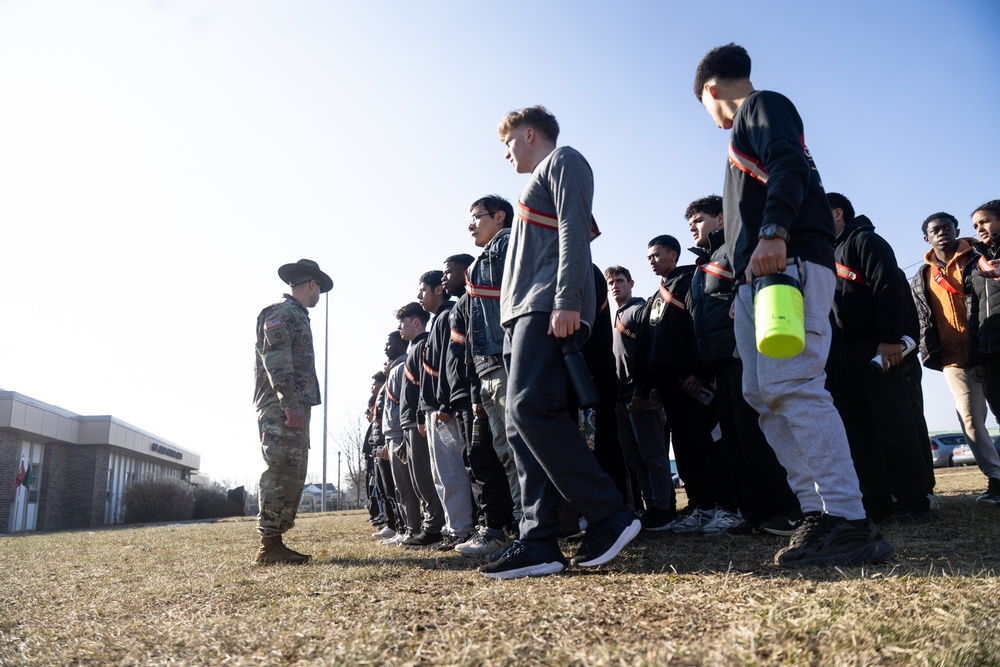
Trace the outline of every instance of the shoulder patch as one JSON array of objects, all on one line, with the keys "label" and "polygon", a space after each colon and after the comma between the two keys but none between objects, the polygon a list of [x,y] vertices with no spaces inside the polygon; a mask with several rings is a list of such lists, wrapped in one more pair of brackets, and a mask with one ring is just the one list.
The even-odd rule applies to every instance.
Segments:
[{"label": "shoulder patch", "polygon": [[264,323],[264,328],[267,329],[277,326],[281,326],[282,322],[280,318],[275,318]]}]

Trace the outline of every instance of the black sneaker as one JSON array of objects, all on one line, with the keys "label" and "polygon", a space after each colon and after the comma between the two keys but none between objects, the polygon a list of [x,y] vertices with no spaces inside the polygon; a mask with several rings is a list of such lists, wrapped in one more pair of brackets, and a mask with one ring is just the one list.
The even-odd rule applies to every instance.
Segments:
[{"label": "black sneaker", "polygon": [[599,522],[587,526],[581,545],[571,561],[573,565],[584,567],[594,567],[605,564],[615,558],[625,546],[637,536],[641,529],[641,521],[635,513],[628,509],[624,509]]},{"label": "black sneaker", "polygon": [[408,539],[403,541],[401,544],[408,547],[421,547],[433,545],[439,543],[442,538],[442,534],[438,533],[424,531],[422,530]]},{"label": "black sneaker", "polygon": [[730,527],[725,530],[725,535],[740,536],[749,536],[758,535],[762,533],[760,526],[747,520],[743,520],[740,524]]},{"label": "black sneaker", "polygon": [[882,562],[893,556],[893,548],[869,519],[851,520],[827,514],[808,513],[799,527],[792,536],[789,545],[776,554],[775,563],[783,567],[796,568],[814,565],[819,566],[829,565],[848,566]]},{"label": "black sneaker", "polygon": [[532,576],[545,576],[561,572],[566,566],[566,560],[557,546],[553,545],[547,548],[543,545],[534,544],[530,545],[520,541],[515,541],[511,547],[507,549],[497,561],[489,563],[480,567],[479,572],[485,577],[497,579],[509,579]]},{"label": "black sneaker", "polygon": [[790,536],[794,534],[798,527],[802,524],[803,516],[799,511],[784,511],[761,523],[759,528],[771,534],[785,536]]},{"label": "black sneaker", "polygon": [[514,539],[509,546],[504,549],[502,549],[488,555],[487,560],[491,563],[497,562],[507,554],[507,552],[514,548],[514,546],[520,542],[516,539]]},{"label": "black sneaker", "polygon": [[459,545],[467,541],[473,534],[466,534],[459,536],[446,536],[442,538],[440,545],[436,546],[435,549],[442,552],[453,551]]},{"label": "black sneaker", "polygon": [[669,530],[675,524],[676,513],[672,511],[656,508],[649,508],[641,515],[641,529],[652,532]]},{"label": "black sneaker", "polygon": [[1000,479],[993,478],[989,478],[988,483],[988,487],[985,493],[976,498],[976,503],[978,504],[996,507],[1000,507]]}]

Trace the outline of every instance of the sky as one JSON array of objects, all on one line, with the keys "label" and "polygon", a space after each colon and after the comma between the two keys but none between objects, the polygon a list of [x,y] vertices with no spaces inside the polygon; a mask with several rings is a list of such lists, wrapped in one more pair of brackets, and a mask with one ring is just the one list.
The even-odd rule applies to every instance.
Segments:
[{"label": "sky", "polygon": [[[653,294],[657,282],[645,262],[647,240],[667,232],[691,244],[683,212],[692,200],[721,191],[728,139],[693,96],[693,72],[707,49],[733,41],[745,46],[753,59],[753,84],[789,96],[805,122],[805,138],[828,190],[844,193],[890,243],[910,276],[928,248],[919,226],[931,212],[950,211],[971,236],[970,214],[980,203],[1000,197],[1000,179],[989,161],[999,154],[1000,59],[994,55],[1000,4],[992,0],[841,2],[527,2],[133,1],[0,0],[0,228],[2,232],[0,386],[80,414],[112,416],[201,454],[201,470],[219,482],[254,485],[263,468],[252,400],[255,316],[284,292],[276,268],[304,257],[315,260],[334,279],[334,290],[311,312],[320,374],[328,364],[327,480],[337,481],[337,453],[359,424],[372,374],[382,367],[385,336],[396,327],[394,311],[416,297],[418,277],[454,253],[477,253],[466,228],[470,202],[491,192],[515,201],[526,179],[506,163],[495,125],[511,109],[542,103],[556,115],[562,128],[559,142],[585,154],[595,173],[594,214],[603,233],[592,245],[595,264],[630,267],[640,296]],[[953,404],[940,372],[925,372],[926,417],[931,430],[958,430]],[[323,408],[314,411],[309,481],[322,479]]]}]

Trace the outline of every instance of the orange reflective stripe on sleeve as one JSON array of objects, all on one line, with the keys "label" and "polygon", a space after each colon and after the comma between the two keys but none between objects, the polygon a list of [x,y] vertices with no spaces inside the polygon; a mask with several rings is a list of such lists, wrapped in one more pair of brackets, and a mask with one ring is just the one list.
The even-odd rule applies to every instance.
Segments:
[{"label": "orange reflective stripe on sleeve", "polygon": [[736,167],[764,185],[766,185],[768,180],[768,174],[763,165],[749,156],[738,151],[730,143],[729,150],[729,161]]},{"label": "orange reflective stripe on sleeve", "polygon": [[863,279],[857,272],[842,264],[836,262],[836,270],[837,276],[849,281],[864,285],[866,283]]},{"label": "orange reflective stripe on sleeve", "polygon": [[[519,201],[517,204],[516,216],[521,219],[526,223],[554,231],[558,231],[558,220],[557,216],[545,213],[531,209]],[[595,217],[591,216],[591,220],[590,239],[592,240],[601,234],[597,225]]]},{"label": "orange reflective stripe on sleeve", "polygon": [[670,305],[680,309],[681,310],[686,311],[686,306],[684,302],[676,297],[663,286],[661,285],[659,289],[659,294],[664,301]]}]

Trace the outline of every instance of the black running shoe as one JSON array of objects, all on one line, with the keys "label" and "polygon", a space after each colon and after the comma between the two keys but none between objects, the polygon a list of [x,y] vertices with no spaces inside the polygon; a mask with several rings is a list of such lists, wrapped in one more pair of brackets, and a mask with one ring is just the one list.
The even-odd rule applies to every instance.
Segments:
[{"label": "black running shoe", "polygon": [[459,536],[447,536],[442,539],[440,544],[435,547],[438,551],[446,552],[454,551],[457,546],[464,543],[472,536],[471,533]]},{"label": "black running shoe", "polygon": [[424,531],[420,531],[408,539],[404,540],[401,544],[408,547],[421,547],[430,546],[439,543],[443,537],[440,533],[436,533]]},{"label": "black running shoe", "polygon": [[988,486],[985,493],[977,497],[976,503],[980,505],[996,507],[1000,507],[1000,479],[992,478],[988,478]]},{"label": "black running shoe", "polygon": [[785,536],[790,536],[794,534],[796,530],[803,522],[803,516],[801,512],[795,511],[789,512],[781,512],[760,524],[759,528],[771,534]]},{"label": "black running shoe", "polygon": [[615,558],[625,546],[637,536],[641,529],[641,520],[631,509],[623,509],[607,518],[594,524],[588,525],[581,544],[576,554],[571,561],[574,565],[584,567],[594,567],[605,564]]},{"label": "black running shoe", "polygon": [[499,579],[510,579],[530,576],[534,577],[555,574],[563,570],[566,565],[566,560],[556,544],[551,546],[534,544],[530,545],[520,541],[515,541],[512,546],[503,552],[503,556],[496,561],[479,567],[479,571],[484,577]]},{"label": "black running shoe", "polygon": [[783,567],[796,568],[811,566],[849,566],[883,562],[893,555],[893,548],[869,519],[851,520],[827,514],[807,513],[799,527],[792,536],[789,545],[776,554],[775,563]]},{"label": "black running shoe", "polygon": [[641,529],[647,531],[668,531],[675,524],[676,513],[672,511],[653,507],[647,510],[642,514],[641,521]]}]

